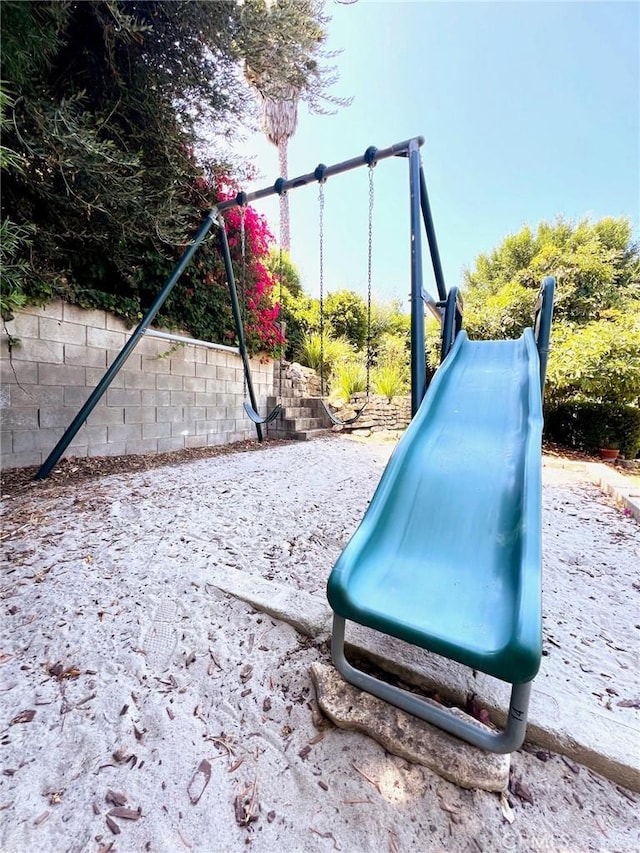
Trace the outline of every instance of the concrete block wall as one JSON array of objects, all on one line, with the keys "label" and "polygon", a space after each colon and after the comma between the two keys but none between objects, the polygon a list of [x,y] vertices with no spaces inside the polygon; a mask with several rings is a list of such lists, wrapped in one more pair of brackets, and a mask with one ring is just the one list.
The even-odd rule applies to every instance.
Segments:
[{"label": "concrete block wall", "polygon": [[[243,412],[244,390],[242,363],[238,351],[233,348],[178,344],[145,335],[139,343],[64,455],[74,457],[154,453],[207,445],[224,444],[255,437],[255,427]],[[7,468],[42,464],[133,331],[123,321],[104,311],[83,309],[57,300],[42,308],[32,306],[17,313],[5,330],[20,341],[9,348],[9,338],[3,329],[0,357],[1,466]],[[264,409],[267,396],[273,392],[273,362],[254,358],[251,363],[253,381],[260,408]]]}]

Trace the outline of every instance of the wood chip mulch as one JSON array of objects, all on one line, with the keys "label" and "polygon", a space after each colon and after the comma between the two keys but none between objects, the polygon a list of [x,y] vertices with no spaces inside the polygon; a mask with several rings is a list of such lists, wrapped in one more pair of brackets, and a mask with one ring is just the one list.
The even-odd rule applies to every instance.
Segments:
[{"label": "wood chip mulch", "polygon": [[[71,458],[62,459],[46,480],[36,481],[34,478],[40,466],[9,469],[3,471],[1,477],[1,494],[4,499],[31,490],[44,490],[48,487],[83,483],[114,474],[133,473],[145,471],[165,466],[172,466],[203,459],[216,458],[234,453],[266,450],[292,443],[288,440],[267,438],[261,443],[254,439],[221,446],[192,448],[171,452],[130,456]],[[597,456],[545,442],[542,450],[546,454],[576,461],[602,461]]]},{"label": "wood chip mulch", "polygon": [[254,439],[221,446],[203,447],[187,449],[171,452],[130,456],[67,458],[61,460],[46,480],[35,481],[34,477],[41,466],[7,469],[2,472],[1,489],[2,497],[6,498],[30,490],[44,490],[48,487],[83,483],[109,475],[141,472],[165,466],[172,466],[203,459],[215,458],[239,452],[250,452],[266,450],[292,443],[285,440],[267,438],[261,443]]}]

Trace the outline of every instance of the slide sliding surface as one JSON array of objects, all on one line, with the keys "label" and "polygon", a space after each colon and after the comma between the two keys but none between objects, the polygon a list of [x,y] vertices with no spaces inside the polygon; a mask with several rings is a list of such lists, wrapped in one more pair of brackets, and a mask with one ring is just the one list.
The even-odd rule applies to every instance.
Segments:
[{"label": "slide sliding surface", "polygon": [[528,330],[516,341],[470,341],[464,331],[459,334],[450,353],[432,381],[421,406],[389,462],[363,520],[332,571],[328,586],[328,599],[336,614],[513,683],[524,683],[536,676],[541,656],[541,452],[542,413],[538,354],[532,331]]}]

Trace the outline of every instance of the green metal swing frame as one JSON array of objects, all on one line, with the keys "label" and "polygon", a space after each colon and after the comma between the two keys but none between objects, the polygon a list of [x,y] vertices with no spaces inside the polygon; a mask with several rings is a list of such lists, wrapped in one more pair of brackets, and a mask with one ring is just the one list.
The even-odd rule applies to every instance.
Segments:
[{"label": "green metal swing frame", "polygon": [[[46,479],[65,452],[73,439],[103,396],[155,318],[188,265],[214,226],[218,229],[219,243],[223,258],[245,378],[250,400],[243,408],[255,425],[258,440],[263,441],[262,425],[278,416],[272,412],[264,418],[258,414],[258,406],[251,375],[250,363],[245,340],[235,279],[224,222],[223,214],[227,210],[311,184],[318,181],[315,171],[290,179],[278,178],[274,185],[249,193],[239,193],[236,197],[219,203],[208,212],[197,232],[158,294],[138,325],[52,450],[36,474],[35,480]],[[368,148],[364,155],[323,168],[324,179],[361,167],[368,164],[371,150],[375,150],[375,162],[393,157],[406,157],[411,147],[417,149],[425,142],[421,136],[381,149]]]}]

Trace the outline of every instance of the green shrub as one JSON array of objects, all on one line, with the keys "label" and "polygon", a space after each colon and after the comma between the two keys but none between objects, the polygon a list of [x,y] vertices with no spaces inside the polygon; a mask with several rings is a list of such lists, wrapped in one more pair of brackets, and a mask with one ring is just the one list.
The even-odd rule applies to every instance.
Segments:
[{"label": "green shrub", "polygon": [[555,323],[552,332],[551,349],[547,374],[547,396],[556,402],[586,399],[620,405],[637,405],[640,395],[640,300],[630,300],[627,311],[609,311],[606,316],[581,326]]},{"label": "green shrub", "polygon": [[305,336],[319,329],[319,311],[315,300],[303,293],[295,294],[290,291],[286,285],[280,288],[277,277],[273,277],[276,282],[274,293],[275,300],[279,302],[281,307],[279,318],[286,323],[286,335],[285,358],[291,361],[297,358],[302,349]]},{"label": "green shrub", "polygon": [[595,451],[602,447],[617,447],[625,458],[634,458],[640,449],[640,411],[638,407],[580,401],[559,404],[545,414],[545,433],[546,437],[565,446],[588,451]]},{"label": "green shrub", "polygon": [[410,362],[410,343],[407,336],[384,333],[379,339],[375,355],[375,359],[377,366],[381,367],[389,365],[393,365],[399,368],[402,367],[408,375]]},{"label": "green shrub", "polygon": [[388,364],[375,369],[372,376],[372,383],[375,393],[385,396],[390,401],[392,397],[401,395],[406,393],[408,385],[402,367],[397,365]]},{"label": "green shrub", "polygon": [[34,275],[28,262],[20,257],[22,251],[28,251],[31,235],[35,229],[30,226],[21,227],[8,219],[3,219],[0,225],[0,268],[2,272],[2,290],[0,294],[0,316],[7,321],[13,319],[13,312],[26,304],[27,298],[23,288],[25,282]]},{"label": "green shrub", "polygon": [[432,375],[440,364],[441,340],[441,326],[437,319],[429,313],[425,318],[425,339],[426,359],[428,371]]},{"label": "green shrub", "polygon": [[360,362],[354,361],[349,361],[340,365],[337,369],[331,384],[332,396],[337,394],[347,403],[354,394],[366,391],[367,378],[366,369]]},{"label": "green shrub", "polygon": [[324,314],[332,335],[336,338],[344,337],[357,350],[362,349],[366,343],[367,329],[367,307],[362,297],[352,291],[342,290],[327,294],[324,305]]}]

